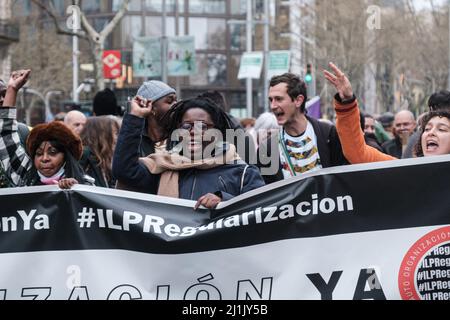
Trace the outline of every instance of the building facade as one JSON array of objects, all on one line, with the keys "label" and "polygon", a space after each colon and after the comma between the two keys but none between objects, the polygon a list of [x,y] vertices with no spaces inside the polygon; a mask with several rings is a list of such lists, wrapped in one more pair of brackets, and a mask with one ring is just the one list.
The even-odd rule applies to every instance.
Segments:
[{"label": "building facade", "polygon": [[[239,117],[246,116],[246,103],[245,80],[237,80],[241,56],[246,49],[246,24],[235,23],[231,21],[246,21],[247,0],[166,0],[166,36],[186,35],[195,36],[197,74],[186,77],[169,77],[168,82],[175,87],[183,98],[191,97],[207,90],[217,90],[223,93],[227,101],[229,109],[233,114]],[[114,31],[110,44],[113,49],[121,50],[124,63],[132,65],[132,50],[133,38],[141,36],[161,36],[163,27],[162,0],[131,0],[128,13],[124,18],[120,28]],[[276,33],[275,29],[277,12],[283,11],[286,17],[288,8],[280,6],[281,1],[269,0],[272,17],[272,26],[271,49],[287,49],[289,45],[289,39],[282,39],[276,42]],[[263,91],[264,84],[262,80],[253,80],[253,96],[254,114],[262,113],[264,96]],[[253,30],[253,50],[263,50],[263,40],[262,24],[255,23]],[[263,0],[253,0],[253,16],[255,21],[263,19]],[[133,79],[132,85],[123,91],[127,94],[145,79]],[[121,0],[113,0],[112,5],[112,12],[116,11],[121,4]],[[95,10],[99,11],[103,8],[97,6]]]},{"label": "building facade", "polygon": [[[122,63],[130,69],[132,65],[132,57],[133,39],[144,36],[159,37],[163,34],[163,24],[165,20],[165,32],[167,37],[178,35],[189,35],[195,37],[196,60],[197,73],[195,75],[179,77],[168,77],[169,84],[176,88],[182,98],[189,98],[207,90],[218,90],[224,94],[228,104],[229,111],[240,117],[246,116],[246,99],[245,80],[237,80],[241,56],[246,49],[246,27],[244,23],[229,23],[233,21],[245,21],[247,0],[166,0],[166,19],[163,19],[163,0],[131,0],[126,14],[120,23],[106,40],[105,50],[120,50],[122,54]],[[285,50],[290,48],[290,38],[277,37],[279,33],[289,32],[289,7],[281,5],[282,0],[269,0],[271,16],[270,50]],[[113,17],[122,4],[122,0],[109,0],[87,1],[83,0],[79,2],[82,10],[96,30],[100,31]],[[140,84],[149,78],[131,76],[132,72],[118,87],[117,83],[106,84],[114,88],[120,100],[124,102],[130,96],[135,94]],[[26,20],[32,12],[39,12],[47,27],[54,23],[29,0],[15,0],[14,5],[14,14]],[[266,97],[264,90],[264,83],[262,79],[253,80],[253,104],[254,116],[263,111],[263,102]],[[65,24],[66,8],[74,2],[70,0],[43,0],[59,18],[61,27]],[[255,22],[252,34],[253,50],[263,51],[263,25]],[[263,0],[252,0],[254,21],[263,20]],[[80,64],[89,60],[89,44],[80,40]],[[66,36],[59,45],[70,48],[71,43],[70,37]],[[71,74],[67,74],[67,78],[71,78]]]},{"label": "building facade", "polygon": [[11,6],[13,1],[9,0],[2,0],[0,3],[0,78],[7,82],[11,69],[11,62],[10,47],[11,43],[17,42],[19,39],[19,33],[18,26],[11,21],[12,13]]}]

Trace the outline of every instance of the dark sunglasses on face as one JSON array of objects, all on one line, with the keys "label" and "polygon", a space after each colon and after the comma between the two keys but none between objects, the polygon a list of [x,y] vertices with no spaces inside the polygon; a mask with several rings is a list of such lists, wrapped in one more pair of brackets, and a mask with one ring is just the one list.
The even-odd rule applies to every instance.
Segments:
[{"label": "dark sunglasses on face", "polygon": [[183,129],[189,131],[192,129],[202,129],[200,130],[205,131],[208,129],[213,127],[214,126],[213,124],[209,124],[201,121],[197,121],[194,123],[185,122],[180,125],[179,129]]}]

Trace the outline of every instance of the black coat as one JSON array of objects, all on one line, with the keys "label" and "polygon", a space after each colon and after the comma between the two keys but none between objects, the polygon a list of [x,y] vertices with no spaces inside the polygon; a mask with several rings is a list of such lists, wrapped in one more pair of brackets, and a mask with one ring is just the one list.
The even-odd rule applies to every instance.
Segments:
[{"label": "black coat", "polygon": [[399,138],[395,136],[395,138],[385,142],[382,144],[383,152],[387,154],[397,158],[400,159],[402,158],[402,153],[403,151],[401,142]]},{"label": "black coat", "polygon": [[[248,165],[243,161],[239,160],[232,164],[227,164],[206,170],[202,170],[194,168],[179,171],[179,198],[195,200],[207,193],[220,193],[224,201],[238,195],[257,188],[263,186],[264,182],[256,166]],[[123,120],[114,155],[113,164],[113,175],[119,182],[119,186],[126,186],[126,189],[146,193],[157,194],[160,179],[160,175],[150,173],[148,169],[139,161],[140,153],[141,134],[144,127],[144,119],[127,114]]]}]

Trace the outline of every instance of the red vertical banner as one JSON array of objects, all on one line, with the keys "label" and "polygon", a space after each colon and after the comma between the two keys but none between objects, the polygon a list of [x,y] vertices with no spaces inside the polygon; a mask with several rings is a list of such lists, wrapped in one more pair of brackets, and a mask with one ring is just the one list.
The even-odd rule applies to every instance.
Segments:
[{"label": "red vertical banner", "polygon": [[121,52],[117,50],[104,50],[102,58],[103,64],[104,78],[107,79],[115,79],[121,76],[122,69],[121,64]]}]

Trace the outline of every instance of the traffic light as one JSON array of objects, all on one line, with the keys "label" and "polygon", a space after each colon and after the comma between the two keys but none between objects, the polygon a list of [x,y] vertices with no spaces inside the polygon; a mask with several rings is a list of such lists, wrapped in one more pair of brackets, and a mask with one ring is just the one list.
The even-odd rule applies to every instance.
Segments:
[{"label": "traffic light", "polygon": [[305,81],[307,84],[311,83],[313,78],[312,73],[312,66],[309,62],[306,67]]}]

